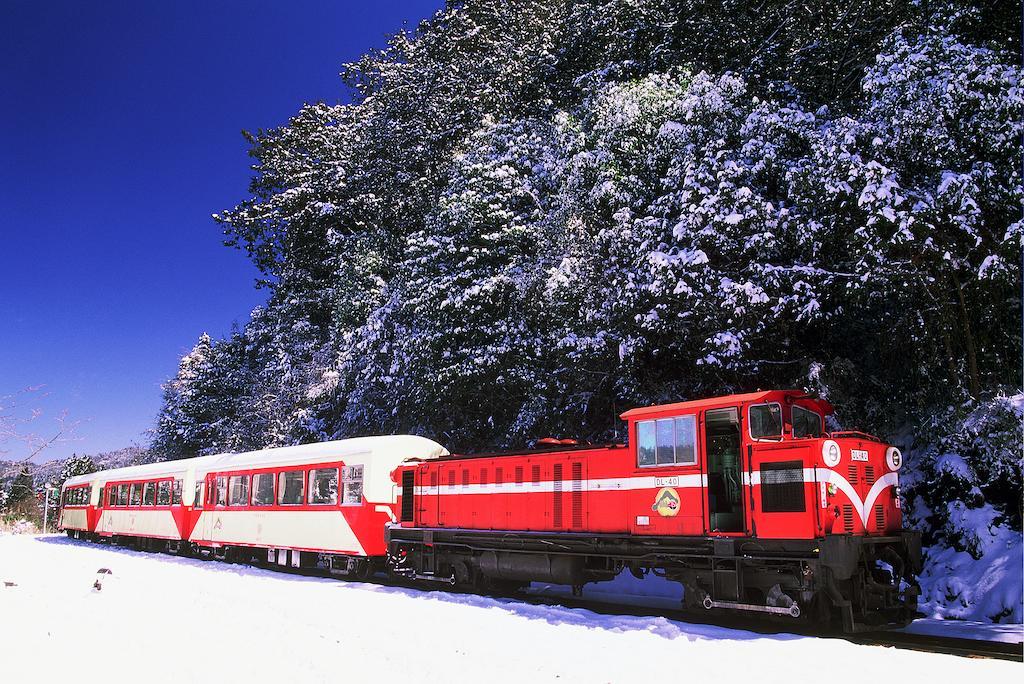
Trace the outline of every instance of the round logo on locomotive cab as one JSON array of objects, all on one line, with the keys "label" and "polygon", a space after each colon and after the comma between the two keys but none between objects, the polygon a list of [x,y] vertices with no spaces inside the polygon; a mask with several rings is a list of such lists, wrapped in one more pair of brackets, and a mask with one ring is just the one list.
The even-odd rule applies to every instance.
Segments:
[{"label": "round logo on locomotive cab", "polygon": [[675,489],[666,486],[659,491],[652,506],[652,510],[657,512],[664,517],[672,517],[678,514],[680,506],[680,499]]}]

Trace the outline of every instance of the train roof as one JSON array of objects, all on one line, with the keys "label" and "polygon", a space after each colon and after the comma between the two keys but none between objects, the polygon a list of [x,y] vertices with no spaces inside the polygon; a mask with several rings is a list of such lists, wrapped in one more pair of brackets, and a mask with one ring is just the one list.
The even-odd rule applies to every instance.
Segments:
[{"label": "train roof", "polygon": [[619,416],[624,420],[635,419],[646,416],[663,415],[669,413],[692,413],[700,410],[709,409],[770,401],[805,399],[810,400],[817,405],[822,412],[827,415],[833,413],[833,407],[829,402],[815,397],[800,390],[780,390],[776,389],[701,399],[675,403],[635,408],[628,410]]},{"label": "train roof", "polygon": [[430,439],[414,435],[390,435],[353,438],[317,443],[219,455],[197,468],[197,474],[227,470],[296,465],[329,461],[341,459],[349,460],[362,456],[375,460],[392,461],[396,464],[406,459],[432,459],[447,455],[447,449]]},{"label": "train roof", "polygon": [[103,482],[131,480],[157,479],[163,477],[181,477],[191,468],[199,478],[209,472],[235,469],[296,465],[363,456],[397,463],[407,458],[430,459],[447,455],[448,451],[441,445],[429,439],[413,435],[387,435],[355,438],[235,453],[226,453],[112,469],[69,478],[63,486],[86,484],[99,480]]}]

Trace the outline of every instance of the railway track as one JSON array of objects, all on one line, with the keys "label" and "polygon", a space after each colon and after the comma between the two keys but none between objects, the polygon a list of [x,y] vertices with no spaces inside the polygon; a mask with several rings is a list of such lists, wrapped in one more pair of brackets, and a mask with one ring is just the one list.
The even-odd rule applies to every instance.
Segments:
[{"label": "railway track", "polygon": [[[238,563],[250,567],[270,570],[279,573],[365,583],[386,587],[396,587],[426,592],[437,591],[459,595],[475,595],[525,604],[588,610],[603,615],[638,617],[659,617],[679,622],[740,630],[767,635],[788,635],[818,638],[837,638],[861,645],[893,648],[951,655],[972,658],[988,658],[1019,662],[1024,662],[1024,644],[920,634],[900,631],[883,631],[848,634],[837,632],[822,634],[820,629],[812,630],[809,625],[784,621],[790,618],[777,618],[778,621],[753,620],[741,614],[726,614],[634,605],[590,598],[532,593],[507,594],[462,590],[441,583],[431,586],[396,577],[389,577],[379,573],[367,579],[345,579],[320,569],[300,569],[264,564]],[[151,552],[155,555],[176,555],[163,552]],[[83,541],[72,541],[77,544],[93,544]]]}]

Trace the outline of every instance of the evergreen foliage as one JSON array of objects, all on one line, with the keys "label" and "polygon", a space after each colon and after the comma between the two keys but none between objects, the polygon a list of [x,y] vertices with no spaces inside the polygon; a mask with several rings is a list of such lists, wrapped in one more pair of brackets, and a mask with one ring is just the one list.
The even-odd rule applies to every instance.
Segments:
[{"label": "evergreen foliage", "polygon": [[[992,412],[1021,389],[1020,148],[1024,117],[1018,10],[1009,2],[855,0],[836,6],[778,1],[588,0],[581,2],[464,0],[343,69],[352,103],[307,105],[284,127],[249,134],[255,174],[249,199],[216,215],[230,245],[246,250],[265,275],[269,299],[241,330],[220,341],[203,334],[166,387],[154,447],[171,458],[364,434],[406,431],[430,435],[456,451],[518,446],[545,435],[613,439],[617,413],[631,406],[767,387],[805,387],[834,401],[840,424],[888,434],[911,425],[917,444],[964,455],[970,475],[940,496],[976,507],[988,502],[1019,528],[1020,431],[1007,431],[997,446],[979,448],[966,416]],[[917,463],[923,489],[947,476],[924,452]]]}]

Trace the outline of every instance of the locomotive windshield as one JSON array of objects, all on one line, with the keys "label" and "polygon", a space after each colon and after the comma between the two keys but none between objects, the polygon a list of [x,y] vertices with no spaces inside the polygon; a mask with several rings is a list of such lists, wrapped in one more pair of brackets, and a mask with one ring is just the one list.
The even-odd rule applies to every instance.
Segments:
[{"label": "locomotive windshield", "polygon": [[796,438],[806,437],[811,438],[816,438],[821,436],[821,416],[817,413],[797,406],[793,406],[792,411],[792,419],[793,437]]},{"label": "locomotive windshield", "polygon": [[781,406],[777,403],[767,403],[749,407],[750,435],[752,439],[781,439],[783,430],[782,423]]}]

